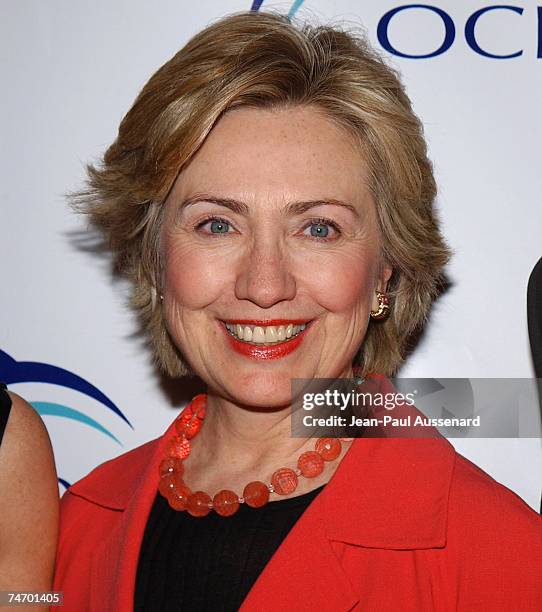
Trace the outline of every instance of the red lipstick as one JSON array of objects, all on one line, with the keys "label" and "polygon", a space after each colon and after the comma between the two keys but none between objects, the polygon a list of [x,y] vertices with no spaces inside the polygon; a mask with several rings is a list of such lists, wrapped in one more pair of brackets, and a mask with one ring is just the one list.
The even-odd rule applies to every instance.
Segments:
[{"label": "red lipstick", "polygon": [[[238,353],[246,357],[259,360],[271,360],[283,357],[291,353],[297,349],[301,343],[305,333],[308,328],[300,332],[292,339],[271,345],[265,345],[249,344],[238,339],[227,330],[224,324],[221,325],[231,347]],[[235,324],[266,325],[302,324],[308,322],[305,320],[277,320],[268,321],[244,320],[228,320],[228,323]]]},{"label": "red lipstick", "polygon": [[247,319],[231,320],[229,319],[225,321],[229,324],[251,325],[256,326],[276,326],[292,324],[293,325],[299,325],[308,323],[308,319],[281,319],[261,320]]}]

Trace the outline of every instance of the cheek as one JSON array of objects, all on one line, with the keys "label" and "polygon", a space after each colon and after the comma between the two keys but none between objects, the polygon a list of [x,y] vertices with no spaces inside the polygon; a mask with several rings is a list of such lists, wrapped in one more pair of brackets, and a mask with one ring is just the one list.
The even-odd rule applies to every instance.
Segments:
[{"label": "cheek", "polygon": [[224,258],[219,257],[212,251],[188,244],[166,246],[164,257],[165,261],[164,274],[165,291],[169,297],[174,299],[178,306],[193,309],[200,309],[217,300],[223,292],[228,281],[227,274],[228,269],[225,265]]},{"label": "cheek", "polygon": [[[358,252],[342,253],[336,252],[322,255],[313,261],[310,266],[306,260],[304,268],[308,272],[304,275],[303,284],[309,292],[312,298],[328,311],[334,313],[347,313],[357,308],[370,308],[376,268],[376,257],[374,253],[362,253]],[[318,272],[309,273],[311,269]]]}]

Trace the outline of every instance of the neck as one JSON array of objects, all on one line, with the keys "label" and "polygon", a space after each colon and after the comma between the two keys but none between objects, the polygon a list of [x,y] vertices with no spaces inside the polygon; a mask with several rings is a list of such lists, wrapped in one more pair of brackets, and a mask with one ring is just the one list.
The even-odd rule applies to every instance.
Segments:
[{"label": "neck", "polygon": [[[210,392],[207,399],[208,408],[201,432],[192,441],[192,451],[186,462],[186,481],[189,486],[212,493],[224,488],[240,492],[247,483],[253,480],[268,481],[272,473],[280,467],[296,468],[298,457],[305,451],[313,450],[317,437],[297,438],[291,436],[291,407],[287,406],[276,410],[266,411],[238,405],[225,398]],[[326,462],[324,472],[314,479],[301,478],[295,496],[327,483],[350,445],[344,443],[341,455],[334,462]],[[343,377],[352,376],[350,371]]]},{"label": "neck", "polygon": [[291,410],[289,406],[278,410],[264,411],[241,407],[223,398],[209,393],[208,398],[208,408],[204,425],[198,437],[198,450],[209,460],[232,465],[245,466],[264,463],[268,460],[274,464],[284,462],[302,452],[311,440],[307,438],[293,438],[290,433],[291,427],[290,418]]}]

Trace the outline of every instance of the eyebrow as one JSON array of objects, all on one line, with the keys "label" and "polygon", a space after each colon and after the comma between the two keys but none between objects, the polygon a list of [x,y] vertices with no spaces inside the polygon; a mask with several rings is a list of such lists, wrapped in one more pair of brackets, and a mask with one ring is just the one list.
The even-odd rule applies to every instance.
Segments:
[{"label": "eyebrow", "polygon": [[[178,209],[179,212],[199,202],[206,202],[225,207],[235,213],[246,215],[249,213],[249,208],[246,203],[232,198],[225,198],[202,194],[197,194],[184,199]],[[325,205],[329,205],[338,206],[346,209],[353,213],[356,217],[359,217],[359,212],[353,205],[337,199],[331,198],[313,200],[303,201],[294,201],[289,203],[286,207],[286,213],[292,215],[301,214],[314,207]]]}]

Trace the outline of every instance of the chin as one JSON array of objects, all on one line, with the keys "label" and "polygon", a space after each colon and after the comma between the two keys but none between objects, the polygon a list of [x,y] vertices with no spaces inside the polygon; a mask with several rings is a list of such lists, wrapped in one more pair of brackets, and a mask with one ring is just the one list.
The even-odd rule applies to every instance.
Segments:
[{"label": "chin", "polygon": [[255,371],[243,376],[236,375],[234,384],[223,385],[233,401],[240,404],[263,408],[278,408],[290,405],[292,397],[291,392],[291,376],[288,372],[280,373],[262,372]]}]

